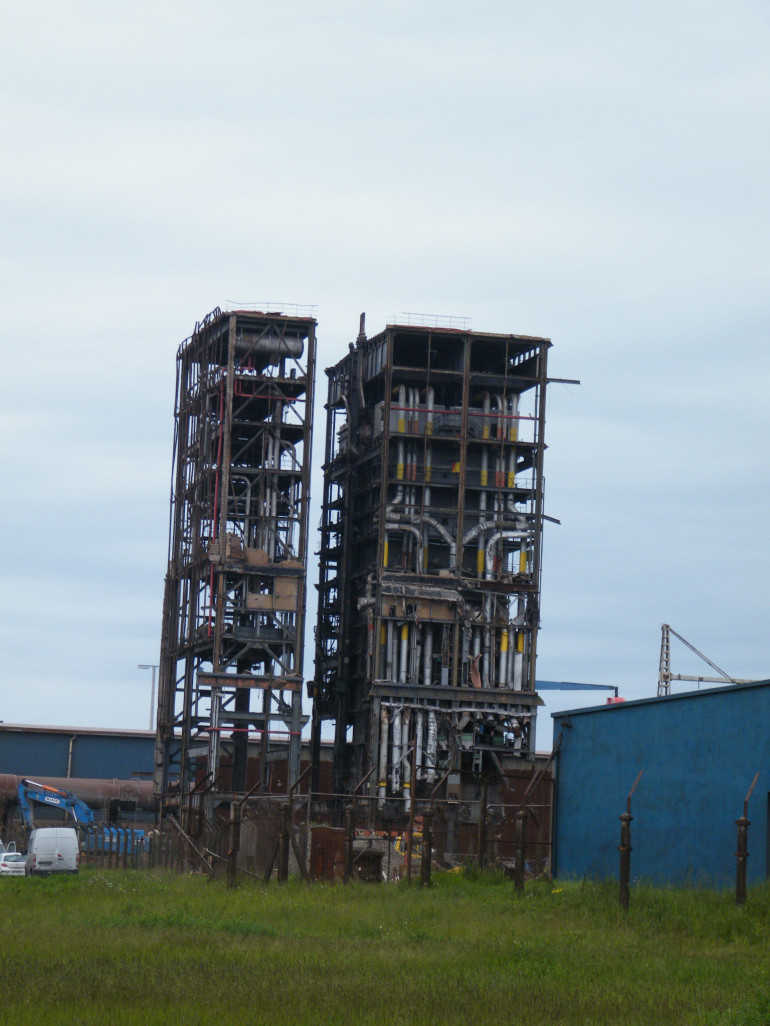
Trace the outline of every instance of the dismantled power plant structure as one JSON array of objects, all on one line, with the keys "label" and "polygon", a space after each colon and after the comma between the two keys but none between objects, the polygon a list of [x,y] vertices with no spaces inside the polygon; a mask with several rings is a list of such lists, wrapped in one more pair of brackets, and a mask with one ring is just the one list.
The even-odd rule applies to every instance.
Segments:
[{"label": "dismantled power plant structure", "polygon": [[358,340],[344,359],[329,371],[313,714],[313,755],[317,758],[323,721],[334,722],[333,791],[349,794],[364,777],[379,803],[429,794],[445,779],[447,797],[464,795],[463,776],[477,784],[480,775],[496,776],[534,753],[536,707],[535,667],[543,510],[543,434],[549,340],[451,329],[392,325],[368,340],[362,324]]},{"label": "dismantled power plant structure", "polygon": [[[171,522],[160,662],[154,792],[162,810],[179,812],[186,829],[217,829],[255,793],[266,810],[273,796],[303,796],[306,854],[296,861],[310,864],[312,822],[340,824],[348,801],[365,810],[369,831],[391,833],[409,823],[410,849],[415,816],[435,816],[442,852],[483,851],[496,807],[498,844],[510,838],[517,809],[529,808],[548,765],[535,765],[536,661],[541,569],[544,433],[549,339],[396,323],[367,339],[363,315],[357,340],[328,374],[313,679],[303,672],[316,327],[313,317],[217,308],[178,350]],[[548,864],[551,776],[537,794],[545,813],[536,830]],[[282,818],[273,822],[277,845],[300,844]],[[302,741],[304,685],[313,707],[309,743]],[[315,861],[332,864],[326,838]]]},{"label": "dismantled power plant structure", "polygon": [[242,311],[223,313],[218,309],[208,315],[178,352],[171,524],[161,646],[155,775],[155,794],[166,795],[172,786],[186,794],[202,766],[213,787],[224,792],[245,791],[249,735],[258,733],[266,756],[271,735],[288,740],[289,785],[297,779],[300,761],[310,462],[315,351],[315,319]]}]

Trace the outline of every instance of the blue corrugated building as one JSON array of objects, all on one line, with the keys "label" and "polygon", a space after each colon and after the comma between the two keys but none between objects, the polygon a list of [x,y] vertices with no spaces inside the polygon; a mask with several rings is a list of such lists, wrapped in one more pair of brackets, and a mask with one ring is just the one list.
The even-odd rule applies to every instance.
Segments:
[{"label": "blue corrugated building", "polygon": [[125,730],[36,726],[13,724],[0,724],[0,774],[35,777],[111,779],[151,779],[153,770],[155,732]]},{"label": "blue corrugated building", "polygon": [[748,883],[755,883],[770,875],[770,836],[767,829],[770,800],[770,680],[556,713],[554,737],[562,736],[558,755],[554,842],[554,868],[556,877],[617,877],[621,814],[639,772],[644,771],[632,799],[632,879],[675,884],[692,883],[722,887],[735,884],[737,821],[756,773],[760,774],[749,803]]}]

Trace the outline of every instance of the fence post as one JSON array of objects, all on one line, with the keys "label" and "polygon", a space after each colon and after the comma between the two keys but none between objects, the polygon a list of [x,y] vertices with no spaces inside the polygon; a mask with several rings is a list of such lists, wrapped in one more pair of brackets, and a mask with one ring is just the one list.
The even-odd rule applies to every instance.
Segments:
[{"label": "fence post", "polygon": [[432,811],[427,811],[423,813],[423,839],[421,869],[421,886],[430,886],[431,882],[432,838]]},{"label": "fence post", "polygon": [[353,863],[353,815],[352,808],[348,807],[345,811],[344,817],[345,837],[345,853],[343,883],[345,884],[349,883],[352,871]]},{"label": "fence post", "polygon": [[619,850],[620,854],[619,873],[619,890],[621,907],[625,910],[629,909],[630,891],[630,857],[632,849],[631,844],[631,833],[630,824],[633,818],[629,810],[619,816],[621,823],[621,833]]},{"label": "fence post", "polygon": [[479,825],[478,848],[479,869],[483,872],[486,867],[487,827],[487,822],[488,806],[487,802],[488,796],[488,782],[485,776],[482,781],[479,815]]},{"label": "fence post", "polygon": [[746,886],[748,850],[748,827],[750,823],[748,816],[748,803],[760,773],[757,773],[746,796],[744,803],[743,815],[735,822],[738,828],[736,856],[737,860],[735,902],[740,905],[746,902]]},{"label": "fence post", "polygon": [[229,844],[227,867],[227,884],[228,888],[233,888],[237,886],[237,862],[240,843],[240,829],[241,825],[240,810],[240,804],[237,800],[230,803]]},{"label": "fence post", "polygon": [[288,878],[289,852],[290,807],[288,803],[284,803],[281,807],[281,817],[280,842],[278,860],[278,882],[286,882]]},{"label": "fence post", "polygon": [[627,797],[627,804],[626,811],[619,817],[621,822],[621,834],[619,850],[620,855],[619,876],[619,894],[621,907],[625,910],[629,909],[630,891],[630,858],[632,849],[631,844],[631,831],[630,824],[633,819],[631,812],[631,799],[644,770],[640,770],[634,783]]},{"label": "fence post", "polygon": [[527,809],[519,809],[516,814],[515,825],[515,841],[516,849],[514,882],[516,891],[519,895],[524,894],[525,884],[526,850],[527,814]]}]

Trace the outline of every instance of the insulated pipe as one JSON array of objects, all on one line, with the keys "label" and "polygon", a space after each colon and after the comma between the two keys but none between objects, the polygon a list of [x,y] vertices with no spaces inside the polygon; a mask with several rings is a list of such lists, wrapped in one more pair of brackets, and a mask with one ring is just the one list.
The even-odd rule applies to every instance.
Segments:
[{"label": "insulated pipe", "polygon": [[492,534],[487,541],[486,548],[486,579],[493,579],[494,575],[493,548],[500,541],[504,539],[514,539],[527,538],[530,532],[511,530],[500,530]]},{"label": "insulated pipe", "polygon": [[411,805],[411,779],[410,766],[407,758],[409,751],[409,747],[411,716],[411,711],[405,708],[403,712],[401,746],[402,756],[402,778],[403,782],[402,793],[405,800],[405,810],[409,812]]},{"label": "insulated pipe", "polygon": [[408,433],[417,433],[417,426],[419,419],[419,395],[416,388],[409,388]]},{"label": "insulated pipe", "polygon": [[403,502],[404,492],[403,485],[399,484],[395,495],[391,503],[386,506],[386,517],[390,515],[394,508]]},{"label": "insulated pipe", "polygon": [[523,684],[524,650],[524,636],[523,632],[512,630],[513,651],[513,689],[518,691],[522,690]]},{"label": "insulated pipe", "polygon": [[415,741],[416,751],[415,755],[416,769],[416,775],[418,779],[422,779],[423,775],[424,747],[423,749],[423,734],[424,714],[422,710],[415,711]]},{"label": "insulated pipe", "polygon": [[522,528],[522,523],[526,523],[522,518],[517,521],[506,521],[490,520],[482,521],[469,530],[463,537],[463,544],[466,545],[481,533],[489,530],[496,529],[505,531],[509,533],[514,532],[523,537],[528,537],[530,533],[527,529]]},{"label": "insulated pipe", "polygon": [[508,640],[509,636],[507,627],[503,627],[500,633],[500,647],[499,660],[498,687],[505,687],[507,683],[508,663]]},{"label": "insulated pipe", "polygon": [[[450,552],[450,569],[456,567],[456,557],[457,545],[450,532],[433,517],[423,514],[422,517],[405,515],[393,517],[386,527],[392,526],[394,529],[399,526],[406,530],[415,530],[417,538],[421,538],[420,531],[413,525],[418,525],[422,522],[431,526],[447,542]],[[496,522],[492,522],[491,526],[497,526]]]},{"label": "insulated pipe", "polygon": [[[479,502],[480,514],[477,553],[477,563],[476,570],[479,577],[483,576],[484,568],[484,562],[483,525],[487,507],[487,496],[486,489],[488,482],[488,447],[482,447],[482,455],[481,482],[482,489],[479,495]],[[485,392],[485,411],[487,416],[489,409],[489,394]],[[484,422],[484,429],[489,435],[488,415]]]},{"label": "insulated pipe", "polygon": [[386,521],[386,530],[399,530],[408,532],[414,535],[418,541],[416,567],[417,572],[419,573],[422,565],[422,534],[419,528],[409,523],[404,523],[393,520]]},{"label": "insulated pipe", "polygon": [[386,672],[387,652],[387,634],[386,623],[380,620],[380,632],[379,645],[376,663],[378,677],[385,677]]},{"label": "insulated pipe", "polygon": [[[411,522],[413,522],[414,494],[414,489],[408,486],[405,490],[405,502],[404,509]],[[414,546],[411,538],[407,537],[404,541],[404,546],[405,554],[408,560],[412,557]],[[406,477],[409,481],[411,472],[410,451],[411,447],[407,444],[407,456]],[[419,564],[416,568],[417,572],[421,571],[422,567],[422,560],[421,558]]]},{"label": "insulated pipe", "polygon": [[[509,440],[514,442],[518,440],[518,421],[520,405],[518,394],[514,394],[510,400],[511,421],[509,427],[508,436]],[[516,451],[514,446],[509,452],[508,485],[508,489],[513,489],[515,485],[516,461]],[[515,496],[509,493],[506,497],[506,507],[509,512],[515,512]]]},{"label": "insulated pipe", "polygon": [[428,722],[426,752],[426,758],[427,766],[425,775],[428,782],[435,781],[437,754],[437,721],[435,711],[430,710],[428,714]]},{"label": "insulated pipe", "polygon": [[357,599],[357,608],[359,611],[365,608],[370,608],[375,604],[375,600],[372,594],[373,580],[373,573],[369,573],[366,578],[365,593],[365,597]]},{"label": "insulated pipe", "polygon": [[409,683],[419,682],[418,630],[415,623],[409,631],[408,675],[407,679]]},{"label": "insulated pipe", "polygon": [[402,719],[401,708],[394,710],[392,721],[392,752],[391,767],[392,773],[391,782],[393,794],[397,794],[400,789],[401,781],[401,738],[402,734],[401,721]]},{"label": "insulated pipe", "polygon": [[[406,392],[405,386],[401,385],[398,389],[397,432],[401,435],[405,434],[405,414]],[[398,481],[404,480],[404,441],[400,437],[397,444],[397,471],[396,476]]]},{"label": "insulated pipe", "polygon": [[409,625],[405,623],[401,625],[401,647],[399,669],[399,684],[405,684],[408,682],[408,665],[409,643]]},{"label": "insulated pipe", "polygon": [[394,680],[393,669],[393,621],[389,619],[387,622],[386,660],[386,678],[389,682]]},{"label": "insulated pipe", "polygon": [[490,435],[490,394],[485,391],[483,398],[483,412],[482,435],[482,439],[489,439]]},{"label": "insulated pipe", "polygon": [[495,409],[498,414],[496,421],[496,438],[501,441],[504,437],[504,411],[505,409],[502,395],[494,395],[493,400]]},{"label": "insulated pipe", "polygon": [[[512,490],[515,486],[516,462],[517,456],[515,448],[511,447],[508,454],[508,465],[507,488]],[[512,496],[507,496],[509,502]]]},{"label": "insulated pipe", "polygon": [[[426,510],[430,507],[431,499],[431,489],[427,483],[431,478],[431,461],[432,459],[431,446],[427,444],[425,452],[425,471],[424,478],[426,483],[423,488],[423,519]],[[423,568],[426,573],[428,568],[429,548],[429,528],[425,524],[424,529],[423,552]]]},{"label": "insulated pipe", "polygon": [[[95,778],[51,777],[36,776],[36,782],[46,786],[73,793],[94,809],[108,808],[111,800],[115,799],[127,802],[136,802],[137,809],[144,811],[153,811],[156,807],[152,781],[104,779]],[[10,774],[0,774],[0,802],[8,805],[18,802],[18,787],[23,777]]]},{"label": "insulated pipe", "polygon": [[426,434],[431,437],[433,433],[433,421],[434,399],[434,390],[430,385],[426,389]]},{"label": "insulated pipe", "polygon": [[508,439],[513,442],[518,441],[518,424],[519,410],[520,406],[518,393],[514,393],[509,401],[509,406],[511,419],[509,424]]},{"label": "insulated pipe", "polygon": [[472,636],[473,654],[474,658],[480,654],[481,650],[481,631],[479,627],[475,626],[472,629]]},{"label": "insulated pipe", "polygon": [[432,661],[433,639],[433,629],[432,625],[429,621],[425,626],[424,631],[423,658],[423,682],[425,686],[430,686],[432,682]]},{"label": "insulated pipe", "polygon": [[387,774],[388,754],[389,732],[389,721],[388,710],[386,706],[382,706],[380,713],[380,740],[379,763],[378,796],[378,804],[380,808],[383,805],[387,794]]},{"label": "insulated pipe", "polygon": [[486,595],[484,604],[485,608],[484,616],[486,621],[483,630],[483,674],[482,683],[488,687],[494,673],[494,669],[492,664],[491,641],[491,635],[492,629],[490,624],[491,614],[491,598]]}]

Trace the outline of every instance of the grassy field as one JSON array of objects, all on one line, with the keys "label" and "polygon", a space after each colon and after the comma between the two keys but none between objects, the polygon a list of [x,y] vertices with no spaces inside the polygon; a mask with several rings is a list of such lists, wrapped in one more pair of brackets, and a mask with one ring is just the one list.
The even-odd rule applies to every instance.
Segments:
[{"label": "grassy field", "polygon": [[693,1024],[751,1026],[770,1023],[770,887],[751,890],[747,905],[736,909],[730,893],[634,887],[628,914],[618,908],[616,884],[529,884],[526,896],[517,898],[511,883],[494,876],[443,875],[429,891],[414,885],[245,885],[228,892],[223,882],[155,873],[85,871],[78,877],[0,879],[0,1007],[4,1024],[232,1024],[522,1024]]}]

